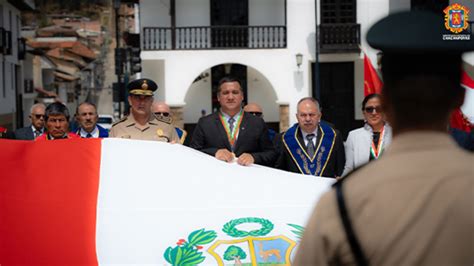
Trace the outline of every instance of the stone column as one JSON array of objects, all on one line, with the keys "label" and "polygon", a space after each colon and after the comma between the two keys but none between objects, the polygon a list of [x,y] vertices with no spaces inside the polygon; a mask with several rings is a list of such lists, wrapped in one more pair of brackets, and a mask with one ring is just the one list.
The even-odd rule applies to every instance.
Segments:
[{"label": "stone column", "polygon": [[289,104],[281,104],[279,105],[279,109],[280,125],[279,123],[280,132],[286,131],[289,127]]},{"label": "stone column", "polygon": [[183,129],[184,129],[184,118],[183,113],[184,109],[183,106],[170,106],[172,118],[172,124],[176,127]]}]

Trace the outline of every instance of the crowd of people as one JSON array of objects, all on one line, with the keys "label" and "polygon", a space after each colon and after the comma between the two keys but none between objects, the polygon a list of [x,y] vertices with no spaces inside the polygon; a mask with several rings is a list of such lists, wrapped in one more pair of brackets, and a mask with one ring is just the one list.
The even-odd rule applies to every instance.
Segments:
[{"label": "crowd of people", "polygon": [[98,124],[97,108],[93,103],[85,102],[78,105],[74,118],[75,126],[70,126],[70,113],[66,106],[58,102],[46,106],[40,103],[32,106],[30,114],[31,125],[14,131],[14,138],[24,140],[47,140],[80,138],[102,138],[109,137],[161,141],[183,144],[186,138],[190,147],[226,162],[236,162],[241,165],[247,166],[255,163],[297,173],[329,177],[341,177],[352,169],[378,157],[390,142],[391,135],[390,128],[384,121],[379,95],[368,95],[364,101],[363,108],[367,123],[364,129],[365,134],[359,134],[360,129],[351,132],[345,149],[341,133],[331,123],[320,120],[322,115],[319,102],[315,98],[308,97],[301,99],[297,105],[297,123],[286,131],[279,134],[267,127],[263,119],[263,110],[256,102],[243,106],[244,95],[240,80],[227,76],[219,82],[217,97],[221,107],[219,111],[200,118],[191,137],[186,131],[172,125],[172,117],[170,108],[165,102],[154,102],[153,95],[159,86],[151,79],[138,79],[128,83],[130,114],[114,124],[109,132]]},{"label": "crowd of people", "polygon": [[385,117],[382,104],[382,96],[378,94],[370,94],[365,97],[361,105],[365,123],[363,127],[350,131],[345,143],[341,134],[330,122],[321,119],[322,115],[320,104],[317,100],[311,97],[302,98],[297,104],[296,123],[286,131],[278,133],[267,127],[263,119],[263,111],[258,103],[249,103],[243,107],[244,95],[240,80],[227,75],[219,82],[217,96],[220,107],[219,111],[200,118],[191,137],[184,129],[172,125],[172,116],[170,108],[165,102],[154,101],[153,96],[158,87],[154,81],[146,78],[134,80],[128,84],[130,110],[129,115],[114,124],[109,132],[98,124],[98,114],[95,104],[88,102],[79,103],[74,116],[74,125],[70,125],[70,114],[66,106],[58,102],[46,106],[40,102],[31,107],[30,114],[31,125],[19,129],[3,137],[24,140],[46,140],[80,138],[104,138],[109,137],[161,141],[184,144],[209,155],[226,162],[234,162],[246,166],[253,164],[258,164],[301,174],[337,178],[345,176],[354,170],[381,156],[391,143],[392,137],[392,129]]}]

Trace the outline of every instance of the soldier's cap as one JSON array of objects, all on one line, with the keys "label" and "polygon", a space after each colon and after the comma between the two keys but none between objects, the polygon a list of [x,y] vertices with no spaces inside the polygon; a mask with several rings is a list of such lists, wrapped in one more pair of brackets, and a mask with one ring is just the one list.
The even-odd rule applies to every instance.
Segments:
[{"label": "soldier's cap", "polygon": [[458,34],[466,34],[471,35],[469,40],[443,40],[443,35],[457,35],[446,29],[444,14],[438,14],[427,11],[405,11],[403,12],[393,13],[377,22],[370,28],[367,34],[367,42],[372,47],[381,50],[385,53],[410,53],[414,54],[423,53],[461,53],[474,50],[474,35],[466,30]]},{"label": "soldier's cap", "polygon": [[137,95],[152,96],[155,90],[156,91],[158,87],[158,86],[154,81],[150,79],[143,78],[141,79],[137,79],[128,83],[127,88],[127,89],[131,95]]}]

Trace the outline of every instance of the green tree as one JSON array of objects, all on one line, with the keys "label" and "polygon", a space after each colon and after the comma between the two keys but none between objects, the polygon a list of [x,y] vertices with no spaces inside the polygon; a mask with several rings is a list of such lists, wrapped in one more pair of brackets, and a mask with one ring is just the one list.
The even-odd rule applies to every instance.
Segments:
[{"label": "green tree", "polygon": [[234,265],[237,266],[243,265],[242,264],[240,259],[245,259],[247,255],[246,254],[243,250],[243,249],[237,246],[233,245],[228,247],[224,254],[224,259],[228,261],[232,261],[233,260],[235,261]]}]

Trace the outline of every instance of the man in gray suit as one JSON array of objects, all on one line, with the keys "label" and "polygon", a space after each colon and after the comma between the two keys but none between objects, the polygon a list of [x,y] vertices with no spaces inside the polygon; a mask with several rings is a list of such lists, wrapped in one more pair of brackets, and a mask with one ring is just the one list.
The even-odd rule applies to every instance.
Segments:
[{"label": "man in gray suit", "polygon": [[24,127],[16,130],[14,134],[16,139],[23,140],[33,140],[44,133],[44,128],[45,122],[44,118],[45,114],[45,105],[41,103],[35,103],[31,108],[29,117],[31,122],[31,126]]}]

